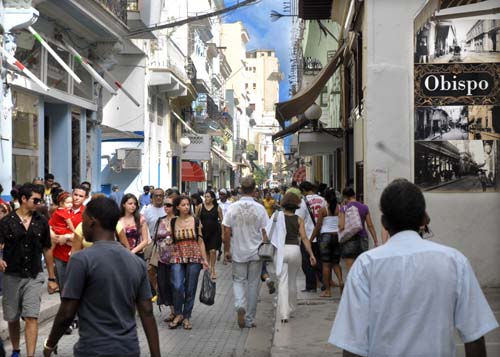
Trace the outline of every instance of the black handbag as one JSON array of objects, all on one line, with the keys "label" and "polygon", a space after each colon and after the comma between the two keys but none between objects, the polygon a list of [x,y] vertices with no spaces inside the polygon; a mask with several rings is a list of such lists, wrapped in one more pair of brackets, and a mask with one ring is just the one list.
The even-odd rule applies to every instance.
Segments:
[{"label": "black handbag", "polygon": [[211,279],[210,274],[208,270],[204,270],[202,284],[199,298],[201,303],[205,304],[210,306],[214,304],[216,292],[216,283]]}]

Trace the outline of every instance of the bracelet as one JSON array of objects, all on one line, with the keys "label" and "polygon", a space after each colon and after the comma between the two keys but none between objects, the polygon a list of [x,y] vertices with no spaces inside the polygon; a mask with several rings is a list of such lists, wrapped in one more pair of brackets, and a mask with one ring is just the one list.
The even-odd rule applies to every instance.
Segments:
[{"label": "bracelet", "polygon": [[56,279],[54,278],[48,278],[48,281],[51,282],[56,282]]},{"label": "bracelet", "polygon": [[50,351],[52,351],[56,350],[57,346],[57,343],[54,347],[50,347],[47,345],[48,339],[47,337],[44,342],[44,349],[46,349]]}]

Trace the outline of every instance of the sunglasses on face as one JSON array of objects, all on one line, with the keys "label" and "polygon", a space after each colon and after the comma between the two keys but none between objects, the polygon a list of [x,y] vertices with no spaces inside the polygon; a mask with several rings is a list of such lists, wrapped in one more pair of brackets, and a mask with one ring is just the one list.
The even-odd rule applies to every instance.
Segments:
[{"label": "sunglasses on face", "polygon": [[41,203],[43,201],[39,198],[34,198],[33,201],[34,204],[37,205]]},{"label": "sunglasses on face", "polygon": [[163,198],[165,196],[162,194],[154,194],[153,197],[159,198],[159,197]]},{"label": "sunglasses on face", "polygon": [[171,203],[164,203],[164,206],[167,207],[173,207],[173,204]]}]

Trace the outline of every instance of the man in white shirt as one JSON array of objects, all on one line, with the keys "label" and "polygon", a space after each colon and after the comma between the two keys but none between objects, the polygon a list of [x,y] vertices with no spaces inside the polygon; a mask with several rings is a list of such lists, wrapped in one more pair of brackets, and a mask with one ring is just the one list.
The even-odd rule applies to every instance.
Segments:
[{"label": "man in white shirt", "polygon": [[256,327],[254,322],[260,285],[260,276],[262,264],[258,255],[258,249],[263,240],[268,240],[265,230],[268,220],[268,216],[264,207],[254,200],[255,182],[252,177],[246,177],[241,180],[241,190],[242,196],[239,201],[232,203],[223,219],[224,233],[224,248],[226,261],[232,261],[233,290],[235,298],[235,306],[237,310],[238,324],[240,328],[249,327]]},{"label": "man in white shirt", "polygon": [[483,294],[468,259],[455,249],[422,239],[418,233],[421,226],[425,224],[425,200],[419,187],[401,178],[393,182],[383,191],[380,201],[383,225],[391,237],[386,244],[366,252],[358,257],[350,270],[329,341],[344,350],[344,356],[455,356],[455,328],[465,345],[466,356],[486,356],[484,335],[499,326]]},{"label": "man in white shirt", "polygon": [[[304,219],[305,228],[307,237],[311,239],[311,246],[317,262],[317,267],[312,267],[309,259],[309,255],[301,243],[302,265],[302,269],[305,275],[306,285],[305,290],[301,291],[311,292],[315,292],[317,288],[317,280],[321,281],[322,275],[322,268],[320,258],[318,243],[316,237],[310,237],[314,229],[318,215],[320,209],[326,207],[327,204],[324,198],[314,193],[315,186],[312,183],[305,181],[300,184],[300,189],[303,195],[300,208],[296,211],[296,215]],[[314,216],[314,221],[311,216]]]},{"label": "man in white shirt", "polygon": [[[226,214],[230,205],[233,203],[227,199],[227,190],[223,188],[219,191],[218,197],[219,195],[218,206],[221,208],[222,212],[222,216],[223,218]],[[217,260],[220,260],[221,255],[222,251],[220,250],[219,250],[217,258]]]},{"label": "man in white shirt", "polygon": [[[147,238],[150,240],[154,233],[154,228],[158,219],[166,215],[163,203],[165,195],[164,190],[160,188],[156,188],[153,192],[150,205],[144,206],[141,212],[145,219],[148,227],[150,237]],[[157,277],[158,255],[158,251],[152,246],[146,246],[145,251],[151,248],[151,254],[147,258],[148,276],[151,284],[156,293],[157,289]],[[157,294],[152,298],[154,303],[157,298]]]}]

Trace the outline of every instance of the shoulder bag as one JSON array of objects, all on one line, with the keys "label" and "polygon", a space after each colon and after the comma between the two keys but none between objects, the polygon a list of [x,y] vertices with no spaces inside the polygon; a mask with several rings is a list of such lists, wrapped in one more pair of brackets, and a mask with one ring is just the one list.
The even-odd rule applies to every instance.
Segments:
[{"label": "shoulder bag", "polygon": [[261,260],[266,261],[273,261],[274,254],[275,248],[271,243],[271,237],[273,236],[275,228],[277,222],[277,218],[278,212],[276,212],[273,216],[273,223],[272,223],[268,238],[268,241],[264,242],[261,243],[258,249],[258,254]]},{"label": "shoulder bag", "polygon": [[363,227],[361,219],[358,208],[353,205],[349,205],[351,206],[346,206],[344,213],[345,218],[344,229],[343,231],[339,232],[339,243],[344,243],[353,238],[363,229]]}]

